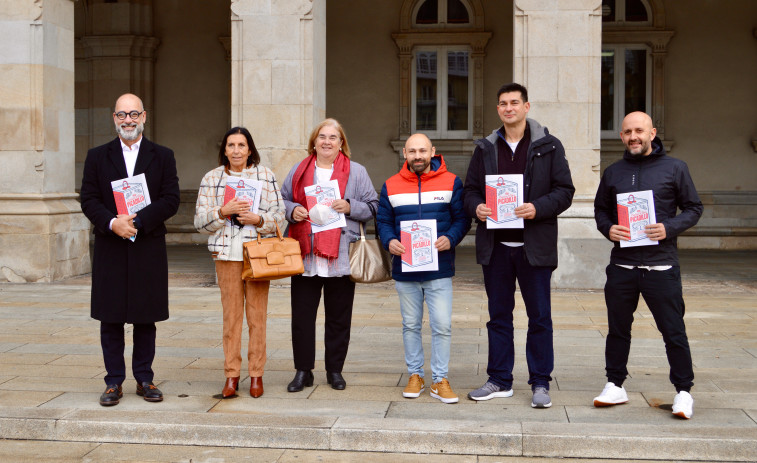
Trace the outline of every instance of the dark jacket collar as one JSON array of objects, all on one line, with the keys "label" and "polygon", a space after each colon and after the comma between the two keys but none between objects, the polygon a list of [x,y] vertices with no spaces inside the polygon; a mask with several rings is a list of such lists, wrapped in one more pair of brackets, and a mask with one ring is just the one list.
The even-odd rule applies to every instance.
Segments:
[{"label": "dark jacket collar", "polygon": [[652,141],[652,151],[648,156],[634,155],[630,154],[627,148],[624,152],[623,158],[627,161],[636,163],[637,162],[644,162],[666,156],[666,152],[664,147],[659,137],[655,136],[655,137]]},{"label": "dark jacket collar", "polygon": [[[144,173],[154,157],[154,144],[143,135],[140,142],[140,146],[134,170],[134,175]],[[123,152],[120,139],[117,136],[108,146],[108,156],[122,178],[127,178],[127,173],[125,161],[123,157]]]}]

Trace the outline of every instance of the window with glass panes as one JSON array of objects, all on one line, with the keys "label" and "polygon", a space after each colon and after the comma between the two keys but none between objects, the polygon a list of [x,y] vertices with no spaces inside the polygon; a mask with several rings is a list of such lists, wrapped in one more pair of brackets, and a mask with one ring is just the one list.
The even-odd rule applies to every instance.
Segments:
[{"label": "window with glass panes", "polygon": [[[601,132],[603,137],[617,137],[623,117],[630,112],[635,111],[651,112],[651,79],[652,75],[650,50],[646,44],[603,44],[601,60]],[[649,8],[645,0],[602,0],[602,18],[604,27],[608,25],[626,27],[648,24],[650,20]]]},{"label": "window with glass panes", "polygon": [[[413,131],[425,133],[431,137],[442,138],[464,138],[470,136],[472,120],[472,91],[469,73],[470,51],[469,47],[438,46],[415,47],[412,86],[412,123]],[[461,0],[425,0],[416,5],[413,23],[415,27],[430,27],[443,28],[470,25],[470,13],[469,6]]]},{"label": "window with glass panes", "polygon": [[414,54],[413,93],[413,131],[425,133],[431,137],[444,138],[462,138],[470,135],[472,89],[470,84],[469,71],[470,51],[463,47],[439,46],[441,47],[418,47]]}]

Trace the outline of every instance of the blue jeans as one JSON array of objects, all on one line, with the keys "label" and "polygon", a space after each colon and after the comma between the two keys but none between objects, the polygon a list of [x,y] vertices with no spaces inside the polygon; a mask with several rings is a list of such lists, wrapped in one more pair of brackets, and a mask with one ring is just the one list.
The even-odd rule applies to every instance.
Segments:
[{"label": "blue jeans", "polygon": [[529,384],[533,387],[542,386],[548,388],[554,366],[553,335],[551,311],[550,281],[553,268],[549,267],[532,266],[528,263],[523,247],[510,247],[496,242],[488,265],[482,265],[490,319],[487,323],[489,349],[487,373],[490,381],[507,389],[511,389],[513,380],[512,371],[514,363],[513,320],[513,312],[515,305],[515,283],[517,277],[529,320],[526,347],[526,358],[529,371]]},{"label": "blue jeans", "polygon": [[422,282],[402,281],[396,281],[395,286],[399,296],[401,310],[403,322],[403,339],[406,362],[409,374],[417,374],[424,378],[424,356],[421,333],[423,314],[423,304],[425,299],[428,309],[431,332],[431,367],[433,382],[438,382],[447,377],[450,354],[451,332],[452,296],[453,292],[451,278],[441,278]]}]

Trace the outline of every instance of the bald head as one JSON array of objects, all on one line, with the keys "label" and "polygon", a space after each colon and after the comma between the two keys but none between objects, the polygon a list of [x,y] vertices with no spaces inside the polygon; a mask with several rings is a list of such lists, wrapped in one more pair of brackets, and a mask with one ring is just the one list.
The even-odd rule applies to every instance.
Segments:
[{"label": "bald head", "polygon": [[413,134],[407,140],[403,152],[408,168],[418,174],[426,173],[430,171],[430,159],[435,155],[435,150],[429,138],[423,134]]},{"label": "bald head", "polygon": [[144,110],[144,106],[142,101],[139,97],[131,93],[127,93],[120,96],[117,100],[115,106],[115,111],[117,112],[121,110],[126,111],[133,109],[135,109],[140,112]]},{"label": "bald head", "polygon": [[656,130],[653,126],[652,118],[644,112],[631,112],[623,119],[620,136],[628,152],[635,156],[639,155],[644,156],[651,154],[652,150],[652,141],[656,135]]}]

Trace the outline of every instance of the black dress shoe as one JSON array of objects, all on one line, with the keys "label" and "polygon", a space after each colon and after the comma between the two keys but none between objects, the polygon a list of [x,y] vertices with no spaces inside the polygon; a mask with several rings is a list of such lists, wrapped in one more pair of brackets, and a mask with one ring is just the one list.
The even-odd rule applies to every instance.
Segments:
[{"label": "black dress shoe", "polygon": [[338,390],[344,390],[346,387],[346,382],[340,372],[327,372],[327,380],[328,384],[330,384],[333,389]]},{"label": "black dress shoe", "polygon": [[122,390],[122,386],[113,384],[115,385],[107,385],[105,390],[100,397],[99,401],[100,405],[105,406],[111,406],[119,404],[119,400],[123,395]]},{"label": "black dress shoe", "polygon": [[298,370],[295,375],[294,379],[288,384],[287,388],[288,392],[297,392],[302,391],[304,387],[312,387],[314,378],[312,371],[308,370]]},{"label": "black dress shoe", "polygon": [[161,391],[151,382],[143,382],[137,385],[137,389],[136,391],[137,395],[144,397],[144,400],[151,402],[159,402],[163,400],[163,395]]}]

